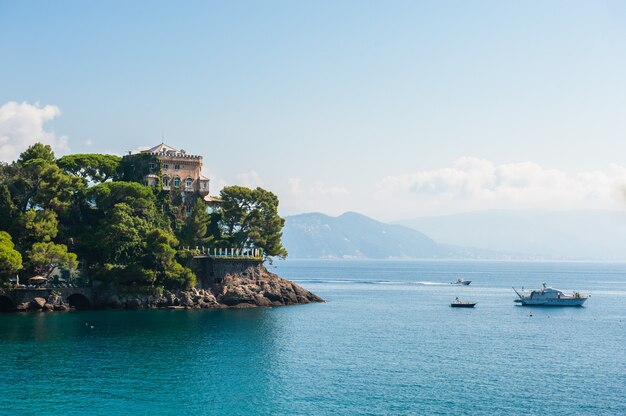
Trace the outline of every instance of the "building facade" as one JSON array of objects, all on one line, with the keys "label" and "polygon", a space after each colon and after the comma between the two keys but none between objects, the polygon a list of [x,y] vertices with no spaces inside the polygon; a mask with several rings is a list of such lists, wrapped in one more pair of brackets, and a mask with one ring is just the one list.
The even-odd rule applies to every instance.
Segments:
[{"label": "building facade", "polygon": [[[178,189],[186,193],[197,193],[203,198],[209,195],[209,184],[210,180],[201,174],[203,162],[202,156],[196,155],[189,155],[183,150],[179,150],[162,143],[152,148],[141,152],[141,153],[153,155],[158,159],[161,165],[161,177],[164,190]],[[148,185],[155,186],[158,182],[158,175],[151,174],[146,178]],[[153,170],[157,166],[151,166]]]}]

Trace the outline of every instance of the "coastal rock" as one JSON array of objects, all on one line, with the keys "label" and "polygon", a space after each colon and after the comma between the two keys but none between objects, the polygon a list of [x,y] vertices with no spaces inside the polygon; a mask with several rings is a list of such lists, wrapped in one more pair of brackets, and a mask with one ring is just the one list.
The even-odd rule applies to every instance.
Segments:
[{"label": "coastal rock", "polygon": [[137,310],[143,308],[144,304],[141,299],[137,298],[135,298],[128,300],[126,303],[126,307],[129,309]]},{"label": "coastal rock", "polygon": [[292,282],[267,271],[261,264],[260,266],[251,266],[243,273],[226,276],[221,284],[214,288],[218,302],[229,307],[280,306],[285,305],[304,304],[312,302],[323,302],[323,299]]},{"label": "coastal rock", "polygon": [[28,306],[29,311],[30,310],[41,310],[46,303],[46,299],[41,297],[34,297],[30,302]]},{"label": "coastal rock", "polygon": [[58,293],[54,292],[53,292],[48,296],[47,303],[48,303],[52,305],[57,305],[62,303],[62,299],[60,295]]},{"label": "coastal rock", "polygon": [[[93,294],[92,302],[95,308],[136,309],[152,309],[157,308],[180,309],[240,308],[267,307],[302,304],[313,302],[324,302],[321,298],[292,282],[269,272],[260,262],[250,262],[233,269],[222,277],[220,283],[215,283],[204,289],[193,288],[188,290],[164,291],[162,295],[141,293],[131,294],[124,294],[113,287],[103,288]],[[23,311],[29,310],[34,311],[64,311],[72,309],[68,304],[63,302],[62,292],[50,291],[46,298],[42,297],[35,297],[17,305],[14,310]]]},{"label": "coastal rock", "polygon": [[119,297],[115,294],[113,294],[107,299],[106,303],[109,307],[113,308],[118,309],[122,307],[122,302],[121,302]]}]

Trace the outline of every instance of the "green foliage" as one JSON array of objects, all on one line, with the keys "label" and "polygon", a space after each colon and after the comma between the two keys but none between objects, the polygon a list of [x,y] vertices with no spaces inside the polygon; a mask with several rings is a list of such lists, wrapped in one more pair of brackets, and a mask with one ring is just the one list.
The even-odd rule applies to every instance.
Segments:
[{"label": "green foliage", "polygon": [[207,212],[206,207],[202,200],[198,199],[193,207],[190,215],[186,219],[183,227],[179,234],[181,239],[184,244],[191,247],[202,246],[210,244],[213,238],[208,232],[211,224],[211,217]]},{"label": "green foliage", "polygon": [[146,213],[154,210],[156,199],[152,188],[140,184],[135,182],[106,182],[90,188],[87,195],[89,199],[93,201],[97,208],[105,211],[110,209],[120,202],[126,204],[136,211]]},{"label": "green foliage", "polygon": [[45,145],[38,142],[29,147],[28,149],[21,153],[18,160],[18,164],[23,164],[30,160],[37,159],[41,159],[45,161],[50,163],[55,161],[55,156],[53,151],[50,145]]},{"label": "green foliage", "polygon": [[287,257],[287,251],[282,245],[281,240],[284,221],[278,214],[278,199],[275,194],[260,188],[253,189],[237,186],[224,187],[219,197],[224,201],[221,205],[221,228],[225,239],[230,243],[238,247],[251,247],[262,248],[266,257],[275,256],[282,258]]},{"label": "green foliage", "polygon": [[124,203],[119,203],[109,210],[97,225],[89,244],[90,253],[89,260],[94,263],[129,264],[135,262],[142,256],[147,244],[146,238],[152,227],[149,221],[141,216],[136,214],[132,207]]},{"label": "green foliage", "polygon": [[61,215],[67,212],[75,197],[86,185],[85,180],[67,174],[55,164],[40,158],[27,160],[22,164],[15,164],[5,171],[5,175],[7,186],[12,202],[16,209],[22,212],[32,208],[50,209]]},{"label": "green foliage", "polygon": [[77,255],[73,253],[68,252],[66,245],[49,242],[37,243],[33,244],[32,249],[28,251],[28,257],[31,264],[38,272],[43,274],[48,278],[57,268],[74,269],[78,266],[77,259]]},{"label": "green foliage", "polygon": [[69,173],[75,176],[79,176],[95,183],[102,183],[114,177],[121,162],[122,158],[116,155],[104,154],[74,154],[61,157],[57,162],[57,165]]},{"label": "green foliage", "polygon": [[0,274],[6,274],[20,270],[22,267],[22,256],[14,247],[11,237],[7,232],[0,231]]},{"label": "green foliage", "polygon": [[49,242],[57,236],[59,223],[55,212],[50,210],[38,210],[30,209],[20,215],[19,220],[19,224],[23,231],[24,232],[20,236],[31,244],[35,242]]},{"label": "green foliage", "polygon": [[[160,163],[156,156],[144,153],[140,153],[138,154],[128,155],[122,158],[117,168],[115,180],[130,182],[135,182],[145,184],[145,177],[151,173],[160,176],[161,170]],[[150,168],[151,164],[154,168]]]},{"label": "green foliage", "polygon": [[[57,269],[74,270],[80,257],[82,278],[99,280],[105,285],[123,285],[130,288],[151,287],[188,288],[196,284],[196,276],[188,267],[195,252],[191,250],[180,250],[180,245],[217,247],[262,248],[267,256],[287,256],[280,242],[283,220],[278,216],[276,195],[259,188],[228,187],[221,193],[225,205],[209,214],[201,198],[196,199],[189,216],[185,210],[191,200],[179,190],[163,191],[160,186],[160,163],[155,155],[139,154],[121,158],[112,155],[82,154],[64,156],[57,160],[50,146],[37,143],[22,153],[18,161],[8,164],[0,161],[0,272],[9,273],[22,267],[22,259],[28,272],[35,271],[49,276]],[[157,176],[157,187],[145,187],[145,177],[151,173]]]},{"label": "green foliage", "polygon": [[[3,183],[0,187],[0,230],[9,230],[14,226],[18,211],[13,202],[11,198],[11,195],[7,185]],[[1,170],[0,172],[0,179],[4,179]]]}]

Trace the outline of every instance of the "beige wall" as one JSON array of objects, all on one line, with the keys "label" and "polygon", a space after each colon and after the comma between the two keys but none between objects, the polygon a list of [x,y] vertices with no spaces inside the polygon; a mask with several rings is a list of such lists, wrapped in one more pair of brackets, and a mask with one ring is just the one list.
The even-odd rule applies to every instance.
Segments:
[{"label": "beige wall", "polygon": [[[201,183],[200,179],[202,166],[202,158],[196,156],[183,158],[175,157],[157,156],[162,165],[161,169],[164,184],[166,188],[175,186],[175,179],[180,178],[180,188],[184,190],[204,193],[208,193],[208,181],[202,181],[206,183]],[[191,186],[188,187],[187,180],[192,179]],[[203,184],[206,189],[201,188]]]}]

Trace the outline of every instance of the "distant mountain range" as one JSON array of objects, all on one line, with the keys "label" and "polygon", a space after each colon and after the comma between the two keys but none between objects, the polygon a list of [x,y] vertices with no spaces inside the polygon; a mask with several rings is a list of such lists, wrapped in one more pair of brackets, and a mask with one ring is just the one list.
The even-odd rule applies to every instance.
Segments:
[{"label": "distant mountain range", "polygon": [[319,213],[310,213],[286,217],[286,223],[283,233],[283,241],[290,258],[371,259],[413,259],[444,258],[573,260],[626,260],[626,214],[609,211],[579,211],[561,212],[541,210],[488,210],[452,215],[416,218],[393,224],[386,224],[353,212],[334,217]]},{"label": "distant mountain range", "polygon": [[551,259],[602,260],[626,260],[626,213],[611,211],[567,211],[563,212],[543,210],[488,210],[451,215],[416,218],[398,223],[424,232],[436,241],[457,245],[514,253],[523,256]]},{"label": "distant mountain range", "polygon": [[500,256],[487,250],[456,247],[437,243],[419,231],[400,225],[386,224],[354,212],[348,212],[337,217],[333,217],[319,213],[310,213],[286,217],[286,223],[283,232],[283,242],[289,253],[289,258],[364,259],[460,258],[492,258]]}]

